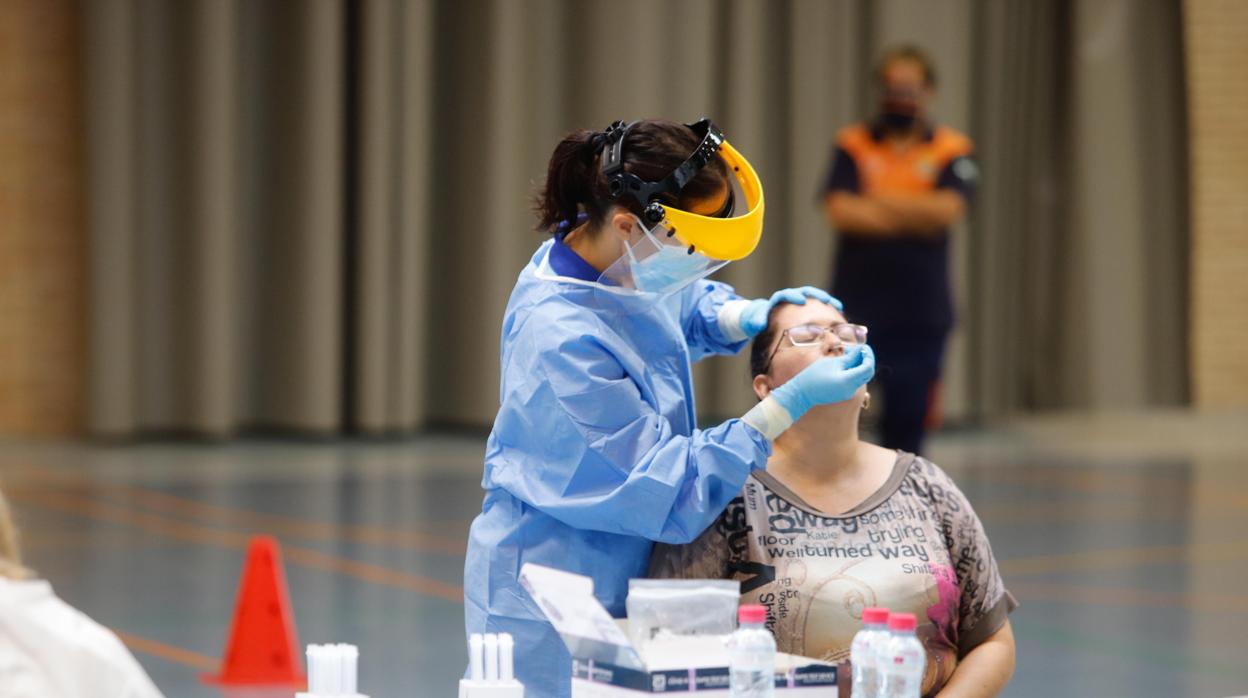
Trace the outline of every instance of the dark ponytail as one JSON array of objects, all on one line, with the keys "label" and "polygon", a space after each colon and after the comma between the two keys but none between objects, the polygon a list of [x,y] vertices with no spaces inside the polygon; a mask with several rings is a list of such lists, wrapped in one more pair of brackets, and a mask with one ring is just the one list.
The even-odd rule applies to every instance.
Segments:
[{"label": "dark ponytail", "polygon": [[538,228],[542,230],[551,230],[563,222],[574,228],[578,213],[585,212],[595,224],[602,222],[607,208],[598,202],[606,200],[606,183],[599,170],[598,152],[592,147],[603,142],[592,130],[578,130],[567,135],[556,147],[549,161],[546,182],[538,196],[535,209],[539,219]]},{"label": "dark ponytail", "polygon": [[[567,135],[556,147],[550,159],[545,183],[536,198],[535,207],[539,230],[553,230],[562,223],[574,228],[579,214],[585,214],[593,228],[602,225],[612,204],[618,204],[639,215],[643,206],[634,200],[624,199],[613,202],[608,198],[607,181],[601,172],[600,157],[607,140],[603,132],[577,130]],[[653,119],[638,122],[629,129],[621,149],[626,170],[647,181],[658,181],[676,169],[699,146],[700,140],[689,127],[673,121]],[[681,208],[689,208],[689,203],[714,196],[727,180],[727,169],[720,158],[713,158],[682,190],[679,197],[672,197],[663,203]]]}]

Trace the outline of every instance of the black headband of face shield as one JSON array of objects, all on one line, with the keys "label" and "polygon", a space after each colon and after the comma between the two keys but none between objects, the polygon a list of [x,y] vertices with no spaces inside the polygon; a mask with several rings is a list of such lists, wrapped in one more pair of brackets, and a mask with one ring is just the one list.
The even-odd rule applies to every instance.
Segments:
[{"label": "black headband of face shield", "polygon": [[[678,167],[661,180],[654,182],[648,182],[625,170],[622,155],[623,142],[628,132],[637,122],[626,124],[621,121],[613,122],[604,134],[606,142],[601,160],[601,170],[608,182],[608,196],[613,201],[625,198],[632,198],[643,207],[643,218],[651,225],[661,222],[664,217],[662,206],[655,200],[665,195],[676,196],[717,153],[724,140],[722,132],[707,117],[691,124],[685,124],[696,134],[701,136],[701,142],[691,155]],[[731,212],[734,197],[730,188],[724,210]],[[722,216],[726,214],[722,211],[717,216]]]}]

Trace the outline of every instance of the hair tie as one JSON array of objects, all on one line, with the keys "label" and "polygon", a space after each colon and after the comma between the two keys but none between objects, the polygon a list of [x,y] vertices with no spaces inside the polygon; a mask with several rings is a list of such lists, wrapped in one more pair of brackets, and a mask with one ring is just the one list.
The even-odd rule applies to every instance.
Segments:
[{"label": "hair tie", "polygon": [[591,159],[596,156],[606,145],[613,145],[624,136],[628,126],[623,120],[616,120],[609,125],[607,129],[603,131],[593,132],[586,142],[587,156]]},{"label": "hair tie", "polygon": [[574,216],[570,217],[560,221],[556,226],[554,233],[557,238],[561,240],[573,229],[579,226],[588,220],[588,214],[584,212],[579,212]]},{"label": "hair tie", "polygon": [[586,145],[588,149],[588,153],[590,157],[596,156],[607,142],[607,134],[604,132],[594,132],[587,141]]}]

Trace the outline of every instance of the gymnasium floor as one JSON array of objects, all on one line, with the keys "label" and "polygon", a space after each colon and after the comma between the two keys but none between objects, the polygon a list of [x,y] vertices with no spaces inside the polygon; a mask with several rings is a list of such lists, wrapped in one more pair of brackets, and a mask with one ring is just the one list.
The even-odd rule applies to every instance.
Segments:
[{"label": "gymnasium floor", "polygon": [[[481,437],[433,436],[409,440],[339,443],[257,441],[240,444],[73,445],[0,442],[0,478],[16,509],[29,563],[67,600],[120,633],[169,698],[220,695],[196,678],[215,669],[227,630],[248,535],[268,532],[280,539],[301,642],[353,642],[361,647],[361,690],[376,698],[450,696],[463,665],[462,570],[466,531],[480,504]],[[1226,696],[1248,694],[1248,414],[1157,414],[1034,419],[991,430],[943,434],[929,454],[955,477],[983,518],[1006,581],[1023,606],[1012,617],[1019,647],[1018,669],[1006,696]]]}]

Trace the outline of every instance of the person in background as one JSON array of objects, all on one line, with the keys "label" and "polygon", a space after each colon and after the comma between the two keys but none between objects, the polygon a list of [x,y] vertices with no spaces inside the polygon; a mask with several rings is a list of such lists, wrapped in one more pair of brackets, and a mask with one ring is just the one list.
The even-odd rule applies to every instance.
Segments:
[{"label": "person in background", "polygon": [[930,121],[929,112],[937,80],[931,60],[918,47],[904,46],[887,52],[878,66],[879,112],[873,121],[850,126],[839,132],[821,196],[825,215],[838,234],[832,293],[855,311],[856,319],[872,328],[872,342],[881,365],[876,377],[884,402],[881,419],[882,443],[887,447],[920,454],[925,431],[939,423],[940,372],[946,340],[954,321],[948,266],[949,228],[963,218],[974,195],[978,171],[971,157],[974,144],[963,134]]},{"label": "person in background", "polygon": [[0,698],[162,698],[162,694],[116,635],[57,597],[46,580],[39,579],[23,565],[17,543],[17,536],[4,495],[0,492]]}]

